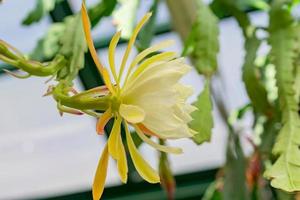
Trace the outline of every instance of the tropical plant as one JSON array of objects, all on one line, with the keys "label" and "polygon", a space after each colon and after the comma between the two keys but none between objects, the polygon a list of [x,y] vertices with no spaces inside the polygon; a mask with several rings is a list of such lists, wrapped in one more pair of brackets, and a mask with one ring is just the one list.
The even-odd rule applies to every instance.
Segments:
[{"label": "tropical plant", "polygon": [[[63,21],[52,24],[47,33],[38,43],[30,55],[26,56],[4,41],[0,39],[0,59],[11,66],[3,71],[18,78],[27,78],[34,76],[54,78],[56,83],[50,86],[46,93],[55,99],[60,113],[85,114],[99,118],[96,131],[100,134],[106,132],[110,137],[100,160],[93,187],[93,198],[99,200],[103,191],[109,154],[117,161],[119,174],[122,182],[126,183],[128,170],[126,152],[130,153],[134,165],[141,177],[151,183],[161,182],[167,193],[169,199],[173,199],[176,185],[168,159],[168,153],[182,153],[180,148],[166,146],[165,140],[186,137],[191,138],[198,146],[210,141],[214,124],[212,111],[216,106],[227,126],[228,137],[225,164],[218,172],[214,182],[207,189],[203,199],[207,200],[282,199],[296,199],[300,188],[300,21],[294,13],[300,1],[296,0],[213,0],[210,5],[198,0],[154,0],[148,14],[135,26],[135,20],[140,1],[136,0],[104,0],[86,9],[83,2],[81,13],[65,17]],[[250,102],[231,114],[227,108],[225,100],[211,84],[219,77],[218,61],[219,45],[219,21],[225,17],[234,17],[243,33],[245,54],[242,69],[242,78]],[[158,7],[159,3],[165,3],[169,9],[174,30],[179,34],[184,44],[182,55],[189,58],[197,72],[204,77],[204,88],[193,105],[187,105],[186,100],[191,93],[189,88],[177,83],[178,79],[186,73],[188,67],[181,58],[177,59],[173,52],[159,52],[169,45],[170,40],[150,46],[155,34],[157,24],[156,17],[159,11]],[[109,45],[109,63],[114,82],[110,77],[107,69],[102,65],[97,56],[90,30],[108,16],[112,16],[119,32],[113,36]],[[74,80],[85,65],[86,56],[91,56],[103,80],[103,85],[78,93],[74,87]],[[21,23],[27,26],[38,22],[64,1],[60,0],[37,0],[36,6]],[[250,112],[253,117],[253,137],[248,141],[253,147],[253,152],[249,155],[244,153],[240,140],[243,136],[235,125]],[[138,152],[137,148],[142,142],[146,142],[160,151],[159,173],[155,172]],[[129,40],[119,73],[115,69],[114,52],[120,37],[123,41]],[[266,13],[270,19],[267,26],[256,26],[251,20],[249,14],[254,10]],[[137,38],[136,47],[139,53],[131,63],[123,85],[121,81],[128,56]],[[258,53],[262,45],[268,45],[269,49],[265,54]],[[159,137],[159,144],[152,141],[150,137]],[[135,131],[129,132],[128,123],[134,127]],[[24,75],[11,71],[18,68]],[[153,107],[159,107],[160,113],[153,111]],[[114,119],[113,127],[108,121]]]}]

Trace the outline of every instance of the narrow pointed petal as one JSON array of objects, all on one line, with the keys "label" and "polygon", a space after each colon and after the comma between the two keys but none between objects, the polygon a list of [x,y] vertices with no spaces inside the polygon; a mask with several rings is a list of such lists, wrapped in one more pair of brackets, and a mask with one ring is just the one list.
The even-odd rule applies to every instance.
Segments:
[{"label": "narrow pointed petal", "polygon": [[117,140],[118,138],[119,150],[119,156],[117,164],[119,175],[121,179],[122,182],[125,183],[127,182],[128,174],[128,170],[127,159],[125,149],[122,141],[121,134],[119,134]]},{"label": "narrow pointed petal", "polygon": [[114,93],[113,86],[112,88],[111,81],[109,75],[107,71],[104,67],[100,61],[98,57],[97,52],[94,46],[92,36],[91,37],[90,23],[86,8],[85,4],[83,1],[81,9],[81,13],[84,31],[87,43],[92,57],[100,73],[103,77],[105,84],[109,90],[113,93]]},{"label": "narrow pointed petal", "polygon": [[136,131],[139,137],[145,142],[151,146],[155,148],[160,151],[168,153],[177,154],[181,154],[183,152],[181,148],[174,147],[170,147],[158,144],[153,141],[149,138],[144,135],[144,134],[138,126],[135,126]]},{"label": "narrow pointed petal", "polygon": [[104,68],[103,71],[103,79],[105,84],[109,90],[112,94],[115,94],[115,91],[111,81],[110,76],[106,68]]},{"label": "narrow pointed petal", "polygon": [[158,54],[147,59],[141,64],[135,72],[134,71],[133,77],[136,77],[149,66],[154,63],[162,61],[168,61],[176,57],[177,53],[175,52],[164,52],[159,54]]},{"label": "narrow pointed petal", "polygon": [[110,68],[114,78],[117,83],[117,85],[119,85],[115,67],[115,50],[121,35],[121,32],[120,31],[116,33],[113,37],[110,43],[109,48],[109,55],[108,53],[109,58],[109,62]]},{"label": "narrow pointed petal", "polygon": [[124,55],[122,61],[119,73],[119,81],[120,81],[126,64],[129,54],[134,43],[139,32],[143,26],[148,20],[151,16],[152,15],[151,13],[147,13],[137,25],[133,32],[133,33],[128,43],[128,45]]},{"label": "narrow pointed petal", "polygon": [[107,174],[108,162],[109,159],[108,146],[106,145],[102,153],[102,155],[99,162],[94,180],[94,182],[92,188],[93,200],[98,200],[100,199],[102,195],[104,190],[105,182]]},{"label": "narrow pointed petal", "polygon": [[127,177],[128,169],[126,155],[124,146],[122,141],[121,134],[121,126],[122,118],[119,116],[118,116],[114,123],[110,136],[108,140],[108,147],[109,153],[117,162],[118,171],[122,182],[125,183],[127,182]]},{"label": "narrow pointed petal", "polygon": [[156,52],[157,51],[172,45],[175,42],[172,40],[165,40],[148,48],[144,50],[136,56],[134,60],[132,62],[128,71],[128,73],[127,77],[128,77],[135,66],[139,63],[145,58],[152,53]]},{"label": "narrow pointed petal", "polygon": [[96,128],[97,133],[101,135],[104,134],[104,130],[105,126],[111,118],[112,116],[111,110],[109,109],[105,111],[99,119],[97,123]]},{"label": "narrow pointed petal", "polygon": [[128,147],[134,165],[141,177],[150,183],[158,183],[160,182],[160,178],[157,172],[144,160],[142,156],[138,151],[133,141],[126,122],[125,123],[125,129]]},{"label": "narrow pointed petal", "polygon": [[137,106],[133,105],[121,104],[119,111],[121,116],[127,121],[134,124],[137,123],[139,123],[143,121],[145,117],[145,113],[144,110]]},{"label": "narrow pointed petal", "polygon": [[114,122],[113,127],[108,140],[108,144],[109,154],[116,160],[118,160],[119,155],[119,151],[118,136],[120,135],[121,121],[122,121],[121,117],[117,117]]},{"label": "narrow pointed petal", "polygon": [[88,46],[93,59],[100,73],[102,74],[103,68],[104,68],[97,55],[96,49],[95,49],[93,41],[91,34],[90,25],[90,23],[86,8],[85,4],[83,1],[81,9],[81,13],[84,30],[85,35]]}]

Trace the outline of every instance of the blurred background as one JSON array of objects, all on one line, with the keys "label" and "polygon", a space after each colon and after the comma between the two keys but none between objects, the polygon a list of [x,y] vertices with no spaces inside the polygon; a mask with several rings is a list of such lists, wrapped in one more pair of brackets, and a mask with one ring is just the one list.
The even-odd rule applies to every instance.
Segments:
[{"label": "blurred background", "polygon": [[[95,131],[95,119],[85,116],[73,116],[66,114],[60,118],[54,101],[49,97],[42,97],[47,88],[44,78],[31,78],[23,80],[16,79],[0,71],[0,181],[0,200],[25,199],[37,199],[58,198],[83,199],[90,191],[98,161],[106,140],[105,136],[98,136]],[[223,165],[225,161],[225,146],[227,138],[227,130],[220,117],[218,110],[214,108],[214,115],[215,123],[211,142],[198,146],[189,140],[185,139],[167,142],[169,144],[183,148],[185,154],[170,156],[171,167],[174,173],[178,178],[177,182],[179,194],[177,198],[188,199],[188,195],[203,193],[204,189],[214,177],[215,169]],[[64,8],[73,12],[79,12],[81,0],[63,1],[64,7],[59,7],[52,14],[36,24],[27,27],[21,25],[23,18],[35,7],[36,1],[32,0],[21,1],[17,0],[8,0],[0,4],[0,38],[16,47],[24,53],[30,53],[34,48],[39,40],[47,31],[54,19],[64,15]],[[243,54],[243,45],[242,34],[235,21],[230,18],[224,18],[220,23],[220,38],[219,70],[222,75],[215,79],[214,84],[226,100],[227,110],[232,111],[246,104],[248,101],[241,78],[241,69]],[[133,178],[130,184],[121,186],[118,176],[115,162],[110,162],[106,188],[110,188],[105,193],[104,199],[165,199],[162,191],[159,187],[148,184],[139,184],[139,180]],[[176,41],[176,45],[171,48],[180,54],[182,50],[182,43],[179,37],[172,29],[169,12],[164,1],[160,1],[157,21],[159,30],[153,43],[166,39],[172,39]],[[111,18],[104,18],[93,30],[94,41],[99,41],[98,53],[103,62],[107,64],[107,41],[115,31]],[[203,81],[196,71],[192,71],[181,81],[194,87],[195,93],[188,101],[193,102],[203,87]],[[157,152],[147,145],[142,145],[139,149],[153,167],[157,169],[158,163]],[[246,138],[250,133],[246,131],[251,125],[252,119],[250,115],[239,125],[243,128],[244,140],[243,144],[245,152],[251,152],[251,148],[247,143]],[[82,73],[76,82],[76,88],[83,90],[87,86],[87,82],[98,75],[86,73]],[[268,17],[261,13],[254,12],[250,15],[255,23],[265,24]],[[146,0],[142,0],[139,7],[138,16],[143,16],[149,9],[151,2]],[[116,60],[119,61],[127,44],[119,44],[117,51]],[[87,4],[92,5],[98,2],[97,0],[88,0]],[[138,198],[138,191],[142,191],[143,198]],[[0,62],[0,68],[6,66]],[[116,191],[120,192],[117,198]]]}]

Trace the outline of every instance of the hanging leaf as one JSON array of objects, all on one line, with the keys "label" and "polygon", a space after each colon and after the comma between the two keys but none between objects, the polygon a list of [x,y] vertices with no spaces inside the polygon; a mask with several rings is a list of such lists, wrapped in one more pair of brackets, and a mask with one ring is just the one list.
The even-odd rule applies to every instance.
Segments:
[{"label": "hanging leaf", "polygon": [[199,132],[193,138],[194,141],[198,144],[200,144],[207,141],[210,141],[213,126],[214,126],[213,122],[212,109],[212,101],[210,95],[209,81],[207,81],[205,85],[204,89],[200,95],[199,96],[197,100],[194,104],[197,108],[198,109],[191,114],[191,115],[193,119],[190,124],[190,128],[191,128],[197,132]]},{"label": "hanging leaf", "polygon": [[[251,22],[245,10],[245,9],[249,7],[243,4],[247,1],[241,0],[238,1],[234,0],[215,0],[212,4],[212,9],[216,12],[218,12],[223,13],[218,15],[220,17],[229,16],[233,16],[237,21],[239,25],[242,29],[244,36],[248,37],[248,31],[252,31],[251,28],[252,30]],[[246,0],[248,1],[250,0]]]},{"label": "hanging leaf", "polygon": [[224,200],[248,200],[249,196],[246,185],[246,162],[243,151],[240,144],[239,138],[237,134],[233,132],[231,132],[229,136],[227,147],[226,160],[224,171],[225,176],[224,180],[223,199]]},{"label": "hanging leaf", "polygon": [[33,23],[38,22],[47,14],[54,9],[55,5],[64,0],[36,0],[36,7],[23,19],[22,24],[25,25],[30,25]]},{"label": "hanging leaf", "polygon": [[69,62],[68,67],[66,67],[59,71],[57,78],[59,80],[64,79],[68,81],[72,81],[76,76],[78,72],[84,65],[84,53],[87,51],[87,47],[82,25],[81,16],[79,15],[75,15],[73,16],[67,17],[64,22],[66,27],[66,29],[63,36],[61,37],[60,41],[61,45],[62,45],[60,50],[59,53],[60,54],[64,55],[65,57]]},{"label": "hanging leaf", "polygon": [[258,68],[255,64],[256,54],[261,43],[259,39],[255,36],[255,32],[254,32],[251,37],[247,38],[245,42],[245,48],[246,52],[244,65],[243,66],[243,81],[244,81],[247,92],[250,99],[255,112],[263,114],[270,115],[271,106],[268,101],[267,94],[267,92],[263,84],[260,79],[259,74]]},{"label": "hanging leaf", "polygon": [[30,53],[30,58],[32,59],[41,61],[48,60],[54,57],[60,49],[60,45],[59,42],[64,33],[66,28],[64,24],[65,23],[56,23],[52,24],[47,33],[43,38],[39,40],[35,48],[31,54]]},{"label": "hanging leaf", "polygon": [[114,22],[116,25],[118,30],[122,30],[122,34],[121,37],[125,39],[129,39],[130,38],[134,28],[136,16],[137,9],[139,4],[139,0],[118,0],[118,2],[120,5],[120,7],[116,10],[113,13]]},{"label": "hanging leaf", "polygon": [[117,0],[102,0],[94,6],[88,10],[88,12],[90,19],[91,25],[92,27],[96,26],[99,21],[104,17],[106,16],[110,16],[114,9],[117,3]]},{"label": "hanging leaf", "polygon": [[299,97],[296,97],[296,92],[294,88],[295,78],[295,74],[294,61],[296,57],[298,32],[295,25],[292,17],[288,9],[285,8],[285,1],[277,0],[273,2],[270,14],[270,26],[269,30],[270,34],[269,42],[271,46],[272,63],[276,66],[276,77],[278,89],[280,106],[282,113],[282,126],[273,149],[273,153],[278,157],[275,163],[265,172],[265,176],[271,180],[271,186],[290,192],[300,191],[300,120],[298,112],[298,102]]},{"label": "hanging leaf", "polygon": [[199,73],[209,77],[213,75],[217,68],[217,55],[219,51],[219,43],[218,38],[219,34],[218,21],[217,17],[213,14],[209,7],[201,1],[197,1],[198,5],[198,15],[190,33],[186,41],[186,42],[183,54],[186,55],[190,55],[191,58],[194,64],[196,69]]}]

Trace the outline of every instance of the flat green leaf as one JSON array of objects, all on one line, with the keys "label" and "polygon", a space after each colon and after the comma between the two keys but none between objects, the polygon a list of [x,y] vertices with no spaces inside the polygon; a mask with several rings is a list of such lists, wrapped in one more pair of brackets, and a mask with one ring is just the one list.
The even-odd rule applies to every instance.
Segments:
[{"label": "flat green leaf", "polygon": [[241,147],[239,138],[237,133],[231,132],[229,136],[227,147],[226,160],[227,158],[224,170],[225,177],[224,179],[223,200],[247,200],[249,199],[249,195],[246,184],[246,160],[243,151]]},{"label": "flat green leaf", "polygon": [[268,115],[270,112],[271,106],[269,103],[267,96],[267,92],[264,86],[259,77],[259,72],[257,67],[255,64],[256,54],[261,43],[257,38],[254,32],[251,37],[247,38],[245,42],[245,51],[246,49],[245,61],[243,67],[243,75],[242,77],[245,84],[246,90],[250,99],[255,112]]},{"label": "flat green leaf", "polygon": [[122,30],[122,34],[121,37],[125,39],[129,39],[131,37],[134,27],[136,18],[136,14],[139,3],[139,0],[118,0],[118,2],[120,5],[120,7],[116,10],[113,13],[114,22],[116,25],[118,30]]},{"label": "flat green leaf", "polygon": [[218,39],[219,33],[218,20],[216,16],[212,12],[208,6],[201,1],[197,1],[198,5],[198,15],[190,33],[189,37],[188,37],[186,42],[185,47],[183,54],[185,55],[189,54],[193,62],[197,71],[201,74],[205,75],[209,77],[216,71],[217,67],[217,55],[219,51],[219,43]]},{"label": "flat green leaf", "polygon": [[295,79],[295,64],[296,52],[299,51],[297,42],[299,41],[299,32],[288,9],[285,8],[285,1],[281,0],[277,0],[273,2],[270,14],[270,35],[269,42],[271,46],[272,63],[275,65],[280,107],[282,114],[282,126],[273,149],[273,154],[278,157],[274,164],[268,168],[264,175],[271,180],[271,185],[276,188],[291,192],[300,190],[300,120],[298,112],[298,98],[294,87]]},{"label": "flat green leaf", "polygon": [[197,108],[198,109],[191,114],[191,115],[193,119],[190,124],[190,128],[191,128],[199,133],[193,137],[193,139],[197,144],[200,144],[207,141],[210,141],[211,137],[212,129],[214,125],[213,123],[212,108],[212,101],[210,95],[209,81],[207,81],[204,88],[202,92],[199,96],[197,100],[194,104]]},{"label": "flat green leaf", "polygon": [[30,58],[32,59],[41,61],[48,60],[54,57],[60,49],[60,42],[59,44],[60,39],[63,35],[66,28],[64,23],[56,23],[52,24],[47,33],[43,38],[39,40],[35,48],[31,54],[30,53]]},{"label": "flat green leaf", "polygon": [[54,9],[55,5],[64,0],[36,0],[36,7],[23,19],[22,24],[25,25],[29,25],[33,23],[38,22],[47,14]]},{"label": "flat green leaf", "polygon": [[84,34],[83,29],[82,23],[80,15],[76,15],[68,17],[67,17],[64,22],[66,27],[66,29],[63,36],[61,37],[60,41],[61,45],[62,45],[60,50],[59,53],[60,54],[64,55],[65,57],[69,62],[69,64],[58,73],[57,78],[59,80],[64,79],[70,81],[72,81],[76,76],[81,68],[83,68],[84,64],[84,54],[87,50],[87,46]]},{"label": "flat green leaf", "polygon": [[90,18],[91,26],[94,27],[102,18],[106,16],[110,16],[114,9],[117,3],[117,0],[102,0],[94,6],[89,9],[88,12]]}]

